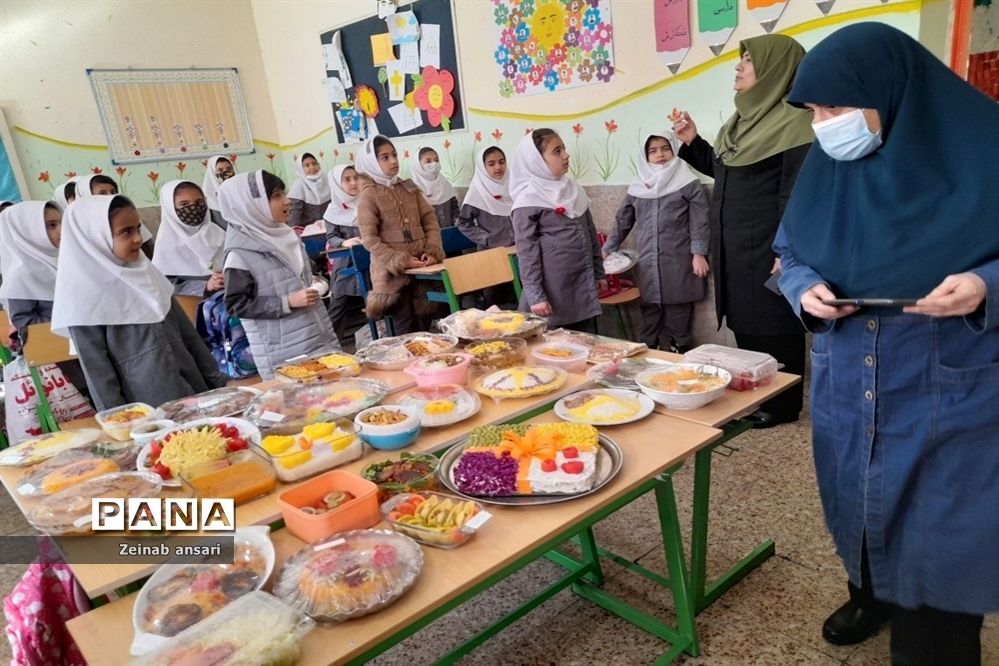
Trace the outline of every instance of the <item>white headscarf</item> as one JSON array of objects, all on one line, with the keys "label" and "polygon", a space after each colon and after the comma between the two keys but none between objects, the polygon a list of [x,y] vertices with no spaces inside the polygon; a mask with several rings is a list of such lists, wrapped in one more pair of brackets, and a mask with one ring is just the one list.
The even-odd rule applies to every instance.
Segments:
[{"label": "white headscarf", "polygon": [[533,142],[532,133],[527,133],[517,147],[510,170],[510,189],[513,200],[512,209],[528,207],[540,207],[548,209],[565,208],[567,217],[575,218],[584,214],[588,208],[589,200],[583,188],[568,174],[556,179],[552,174],[538,149]]},{"label": "white headscarf", "polygon": [[439,162],[436,174],[430,171],[420,161],[419,155],[423,148],[411,157],[411,178],[431,206],[436,206],[456,197],[456,193],[452,184],[442,176],[439,170]]},{"label": "white headscarf", "polygon": [[[153,264],[167,276],[208,276],[213,271],[210,267],[220,253],[225,241],[225,232],[211,221],[210,213],[207,208],[203,219],[198,226],[190,226],[181,221],[174,202],[174,194],[178,186],[185,181],[173,180],[164,184],[160,191],[161,220],[156,243]],[[214,270],[220,270],[222,266],[215,266]]]},{"label": "white headscarf", "polygon": [[74,176],[54,189],[53,200],[62,212],[65,212],[66,208],[69,204],[68,198],[66,194],[66,187],[71,183],[75,185],[78,181],[78,177]]},{"label": "white headscarf", "polygon": [[[637,175],[631,182],[627,191],[629,195],[644,199],[657,199],[679,190],[690,183],[699,180],[686,163],[678,157],[679,143],[672,133],[668,131],[647,134],[639,146],[639,155],[636,161],[637,167]],[[651,136],[667,139],[674,156],[671,161],[659,168],[649,163],[645,150],[645,146]]]},{"label": "white headscarf", "polygon": [[316,205],[327,203],[331,200],[331,192],[326,176],[321,170],[318,174],[312,176],[306,175],[302,162],[305,155],[296,157],[295,162],[295,167],[298,178],[293,184],[287,194],[289,198],[300,200],[306,203]]},{"label": "white headscarf", "polygon": [[328,181],[331,197],[331,201],[324,214],[324,219],[334,225],[350,227],[357,227],[356,196],[351,196],[344,191],[341,184],[344,172],[349,168],[355,168],[353,164],[336,165],[328,175]]},{"label": "white headscarf", "polygon": [[136,261],[126,264],[114,256],[109,214],[111,203],[119,195],[94,195],[73,203],[67,210],[63,220],[59,256],[59,269],[56,277],[52,323],[53,332],[68,338],[70,326],[149,324],[163,322],[171,307],[173,286],[141,251]]},{"label": "white headscarf", "polygon": [[396,176],[389,177],[383,172],[379,163],[375,150],[375,141],[380,138],[388,141],[387,137],[381,135],[377,135],[365,141],[360,150],[355,167],[359,173],[366,175],[371,178],[377,183],[384,186],[393,186],[401,180],[397,172]]},{"label": "white headscarf", "polygon": [[463,203],[497,216],[510,216],[512,201],[509,188],[510,172],[508,168],[500,181],[494,179],[487,173],[484,161],[486,152],[498,147],[492,146],[484,148],[477,153],[474,165],[474,173]]},{"label": "white headscarf", "polygon": [[0,272],[4,277],[0,290],[0,300],[19,299],[53,301],[59,250],[51,244],[46,233],[44,214],[46,201],[27,201],[13,205],[0,212]]},{"label": "white headscarf", "polygon": [[261,171],[254,172],[237,174],[223,183],[218,192],[222,213],[229,224],[254,239],[264,247],[268,248],[298,275],[302,275],[305,267],[304,248],[299,238],[288,224],[278,224],[273,219]]},{"label": "white headscarf", "polygon": [[[210,210],[222,211],[218,196],[218,190],[220,186],[224,181],[220,180],[215,174],[216,165],[219,160],[224,159],[231,162],[227,156],[219,155],[210,157],[207,161],[206,172],[203,180],[202,189],[205,195],[208,206]],[[235,164],[233,168],[235,172]]]},{"label": "white headscarf", "polygon": [[76,188],[75,197],[78,199],[94,196],[91,190],[91,181],[96,174],[85,174],[87,175],[78,176],[73,179],[76,183]]}]

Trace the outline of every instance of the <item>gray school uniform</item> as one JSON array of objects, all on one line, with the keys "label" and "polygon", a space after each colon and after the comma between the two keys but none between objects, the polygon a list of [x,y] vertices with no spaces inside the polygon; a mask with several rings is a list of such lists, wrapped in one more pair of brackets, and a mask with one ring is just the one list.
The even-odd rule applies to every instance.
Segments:
[{"label": "gray school uniform", "polygon": [[303,245],[301,249],[304,261],[303,271],[298,275],[269,249],[231,225],[226,236],[225,285],[225,304],[231,315],[239,317],[246,333],[259,374],[264,379],[272,379],[274,368],[289,359],[304,354],[311,354],[340,348],[329,317],[321,301],[309,308],[291,309],[288,300],[288,294],[310,287],[312,277],[310,265]]},{"label": "gray school uniform", "polygon": [[219,227],[224,230],[226,230],[228,226],[228,223],[222,215],[220,210],[210,209],[209,212],[211,221]]},{"label": "gray school uniform", "polygon": [[438,205],[432,206],[439,224],[441,228],[454,226],[459,213],[459,205],[456,197],[453,197]]},{"label": "gray school uniform", "polygon": [[97,410],[102,410],[137,401],[156,406],[166,402],[224,386],[228,383],[228,378],[220,373],[214,359],[192,324],[178,304],[174,301],[164,320],[158,323],[70,327],[70,334],[84,372],[91,397]]},{"label": "gray school uniform", "polygon": [[206,294],[208,279],[192,278],[187,278],[176,276],[166,276],[174,287],[174,296],[193,296],[204,297]]},{"label": "gray school uniform", "polygon": [[600,315],[601,310],[596,291],[596,280],[604,278],[601,250],[597,240],[596,230],[589,210],[577,218],[568,218],[548,208],[528,207],[513,209],[512,218],[523,290],[520,305],[520,311],[530,311],[531,305],[547,301],[553,310],[548,325],[553,327],[580,322]]},{"label": "gray school uniform", "polygon": [[291,205],[287,224],[292,227],[300,226],[306,227],[323,218],[326,209],[330,202],[326,201],[319,204],[311,204],[299,199],[289,198]]},{"label": "gray school uniform", "polygon": [[467,204],[461,207],[456,223],[462,234],[475,243],[479,250],[513,246],[514,242],[514,233],[510,216],[496,215]]},{"label": "gray school uniform", "polygon": [[638,252],[637,281],[643,303],[668,305],[695,302],[703,298],[706,292],[706,280],[695,276],[692,271],[692,254],[707,256],[709,249],[710,228],[708,203],[701,182],[692,182],[677,191],[656,199],[645,199],[627,195],[616,215],[616,225],[602,249],[608,253],[617,251],[628,235],[634,233],[634,245]]},{"label": "gray school uniform", "polygon": [[40,323],[47,323],[51,321],[53,306],[53,301],[22,299],[8,299],[7,304],[7,309],[10,322],[18,332],[18,337],[23,345],[26,340],[26,330],[28,326]]},{"label": "gray school uniform", "polygon": [[[348,256],[332,260],[331,277],[331,296],[328,307],[328,312],[338,339],[342,342],[346,336],[346,322],[348,311],[348,298],[352,296],[359,296],[357,277],[353,275],[343,275],[344,270],[352,266],[352,260]],[[325,223],[327,244],[328,248],[333,249],[340,248],[347,239],[360,237],[359,227],[351,226],[335,225],[327,220]]]}]

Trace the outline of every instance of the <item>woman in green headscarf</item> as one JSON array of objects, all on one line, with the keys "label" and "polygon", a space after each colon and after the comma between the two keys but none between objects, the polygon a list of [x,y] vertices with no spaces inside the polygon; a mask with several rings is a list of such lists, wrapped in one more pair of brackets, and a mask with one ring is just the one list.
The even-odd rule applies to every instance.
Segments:
[{"label": "woman in green headscarf", "polygon": [[[805,362],[805,338],[802,324],[782,297],[765,285],[780,266],[771,246],[798,170],[813,140],[810,113],[788,105],[785,100],[804,52],[802,46],[789,37],[774,34],[742,40],[734,85],[736,111],[720,130],[713,147],[698,134],[694,122],[685,111],[674,123],[673,132],[684,143],[678,155],[699,171],[715,179],[711,223],[711,265],[714,272],[714,290],[719,328],[723,319],[736,336],[739,347],[770,354],[783,364],[785,371],[802,375]],[[797,420],[802,407],[802,384],[765,403],[752,417],[759,428]]]}]

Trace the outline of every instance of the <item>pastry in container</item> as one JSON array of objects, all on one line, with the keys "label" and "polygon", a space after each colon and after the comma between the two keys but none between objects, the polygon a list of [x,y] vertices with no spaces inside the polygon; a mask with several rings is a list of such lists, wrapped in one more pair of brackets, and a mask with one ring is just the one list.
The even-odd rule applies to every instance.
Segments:
[{"label": "pastry in container", "polygon": [[648,345],[600,335],[575,331],[568,329],[556,329],[548,332],[544,335],[546,341],[553,342],[569,343],[586,347],[589,351],[589,363],[599,363],[632,356],[648,351]]},{"label": "pastry in container", "polygon": [[778,361],[769,354],[712,344],[704,344],[684,354],[684,362],[706,364],[724,369],[733,376],[728,388],[738,391],[747,391],[771,384],[776,377],[779,369]]},{"label": "pastry in container", "polygon": [[65,451],[89,446],[99,440],[105,440],[109,438],[102,430],[91,428],[77,430],[65,430],[46,434],[26,440],[15,446],[0,450],[0,466],[24,466],[37,464]]},{"label": "pastry in container", "polygon": [[279,479],[284,482],[294,482],[334,468],[360,458],[363,454],[363,444],[359,435],[360,427],[345,418],[332,421],[307,425],[302,428],[272,428],[261,442],[261,448],[271,459]]},{"label": "pastry in container", "polygon": [[319,621],[338,622],[361,617],[382,609],[403,595],[415,582],[423,567],[423,554],[419,545],[409,537],[390,530],[354,530],[335,534],[313,545],[306,546],[286,562],[274,587],[274,594],[289,605]]},{"label": "pastry in container", "polygon": [[171,420],[177,423],[184,423],[197,419],[239,416],[261,391],[251,387],[224,387],[171,401],[160,405],[159,410],[165,419]]},{"label": "pastry in container", "polygon": [[360,363],[354,356],[340,351],[331,351],[312,355],[304,355],[288,361],[274,370],[276,378],[286,381],[301,383],[311,383],[323,381],[329,381],[357,376],[361,371]]},{"label": "pastry in container", "polygon": [[402,370],[414,361],[423,357],[450,352],[457,347],[458,340],[455,336],[419,332],[378,339],[358,351],[358,356],[365,366],[375,370],[390,371]]},{"label": "pastry in container", "polygon": [[172,637],[155,650],[132,660],[132,666],[177,666],[183,664],[219,666],[239,666],[267,664],[273,666],[289,666],[297,662],[301,653],[300,645],[304,636],[315,627],[315,623],[305,615],[265,592],[255,591],[246,594],[204,620]]},{"label": "pastry in container", "polygon": [[370,464],[362,471],[361,476],[377,485],[379,494],[379,502],[383,502],[393,495],[404,492],[429,490],[434,491],[438,489],[437,472],[439,461],[437,457],[428,454],[403,452],[399,458],[385,460]]},{"label": "pastry in container", "polygon": [[537,346],[530,351],[535,363],[542,366],[557,368],[570,372],[580,373],[586,370],[588,363],[589,348],[569,343],[547,342]]},{"label": "pastry in container", "polygon": [[17,483],[16,489],[20,495],[32,497],[50,495],[78,485],[90,479],[107,474],[134,470],[140,447],[127,442],[97,442],[86,447],[68,450],[54,456],[48,460],[27,470]]},{"label": "pastry in container", "polygon": [[51,535],[90,533],[92,498],[125,498],[134,497],[145,498],[158,497],[162,489],[162,479],[156,474],[149,472],[120,472],[96,477],[60,492],[43,498],[26,512],[26,517],[31,525],[40,531]]},{"label": "pastry in container", "polygon": [[148,421],[162,418],[162,413],[145,403],[135,402],[102,411],[96,414],[97,422],[108,436],[118,441],[130,441],[132,429]]},{"label": "pastry in container", "polygon": [[352,378],[336,381],[302,385],[284,384],[268,389],[251,403],[245,413],[245,418],[267,433],[274,427],[287,428],[302,427],[309,424],[327,421],[338,418],[351,417],[357,413],[380,402],[389,393],[388,388],[383,382],[362,378]]},{"label": "pastry in container", "polygon": [[520,365],[524,365],[527,361],[527,343],[525,339],[512,337],[494,338],[473,342],[466,345],[464,351],[472,356],[471,365],[471,371],[473,375],[477,376]]}]

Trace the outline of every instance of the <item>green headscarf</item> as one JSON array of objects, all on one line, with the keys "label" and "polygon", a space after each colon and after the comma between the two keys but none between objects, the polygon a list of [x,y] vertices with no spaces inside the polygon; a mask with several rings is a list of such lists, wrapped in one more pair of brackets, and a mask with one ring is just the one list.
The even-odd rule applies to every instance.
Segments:
[{"label": "green headscarf", "polygon": [[811,125],[812,113],[789,105],[786,100],[798,66],[805,54],[803,47],[792,38],[775,33],[743,40],[740,44],[740,57],[748,51],[758,80],[751,88],[735,95],[736,112],[720,129],[713,149],[726,166],[747,166],[792,148],[811,143],[814,137]]}]

